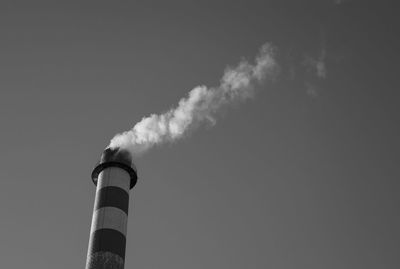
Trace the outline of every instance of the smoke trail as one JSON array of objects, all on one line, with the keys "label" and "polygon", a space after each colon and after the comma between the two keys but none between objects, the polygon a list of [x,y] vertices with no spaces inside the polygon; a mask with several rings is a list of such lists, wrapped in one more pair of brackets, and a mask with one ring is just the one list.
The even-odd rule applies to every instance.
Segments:
[{"label": "smoke trail", "polygon": [[142,153],[157,144],[174,141],[182,137],[188,131],[194,128],[203,122],[208,121],[215,124],[215,114],[222,106],[233,102],[237,100],[243,100],[252,96],[255,86],[267,79],[273,79],[277,73],[278,68],[274,55],[275,48],[271,44],[267,43],[262,46],[258,55],[255,59],[255,63],[251,64],[243,60],[234,68],[227,67],[221,79],[220,86],[209,88],[205,86],[197,86],[189,92],[187,97],[180,100],[177,107],[173,108],[162,114],[153,114],[144,118],[139,122],[130,130],[116,135],[110,142],[109,147],[113,148],[118,147],[124,148],[130,151],[133,155]]}]

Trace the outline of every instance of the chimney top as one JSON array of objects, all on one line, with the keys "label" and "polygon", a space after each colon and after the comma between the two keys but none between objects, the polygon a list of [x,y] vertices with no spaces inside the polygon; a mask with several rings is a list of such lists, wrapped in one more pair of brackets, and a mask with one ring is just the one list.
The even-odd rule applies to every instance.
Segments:
[{"label": "chimney top", "polygon": [[130,188],[134,187],[137,181],[137,172],[136,168],[133,163],[132,156],[127,150],[119,148],[106,148],[103,152],[101,156],[100,160],[96,166],[93,170],[92,175],[92,179],[95,185],[97,185],[97,179],[101,171],[109,167],[118,167],[124,169],[129,174],[131,179]]}]

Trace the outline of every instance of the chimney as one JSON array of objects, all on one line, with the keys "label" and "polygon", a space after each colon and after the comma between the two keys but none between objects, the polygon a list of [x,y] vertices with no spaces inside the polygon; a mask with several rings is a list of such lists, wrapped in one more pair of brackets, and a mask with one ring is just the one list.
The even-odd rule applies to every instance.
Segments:
[{"label": "chimney", "polygon": [[90,234],[86,266],[86,269],[123,269],[124,267],[126,240],[129,200],[129,192],[135,185],[137,181],[137,175],[135,166],[133,164],[131,155],[125,150],[118,148],[113,149],[107,148],[104,151],[98,164],[94,169],[92,173],[92,179],[96,186],[96,193]]}]

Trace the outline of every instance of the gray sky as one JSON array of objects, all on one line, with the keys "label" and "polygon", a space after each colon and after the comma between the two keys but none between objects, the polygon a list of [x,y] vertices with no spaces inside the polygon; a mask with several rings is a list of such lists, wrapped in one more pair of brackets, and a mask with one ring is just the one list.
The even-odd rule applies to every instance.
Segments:
[{"label": "gray sky", "polygon": [[140,179],[131,195],[127,243],[126,268],[230,268],[316,269],[359,268],[400,268],[399,162],[400,144],[398,77],[399,47],[397,10],[387,1],[186,1],[81,2],[2,1],[0,8],[0,115],[2,147],[0,177],[0,259],[3,268],[84,268],[95,190],[90,178],[91,170],[113,135],[130,128],[144,116],[165,111],[176,105],[180,98],[197,85],[216,86],[227,65],[235,65],[243,57],[252,60],[262,43],[271,42],[277,47],[281,74],[275,83],[262,85],[253,99],[224,110],[213,128],[207,125],[174,144],[155,148],[136,161]]}]

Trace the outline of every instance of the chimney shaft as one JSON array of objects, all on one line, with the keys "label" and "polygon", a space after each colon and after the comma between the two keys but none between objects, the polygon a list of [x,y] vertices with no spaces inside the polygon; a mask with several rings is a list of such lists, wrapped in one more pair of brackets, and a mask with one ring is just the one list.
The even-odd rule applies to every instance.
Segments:
[{"label": "chimney shaft", "polygon": [[129,201],[129,191],[136,184],[137,178],[136,170],[132,164],[132,160],[129,153],[120,149],[106,149],[103,153],[99,163],[92,172],[92,179],[97,187],[92,220],[86,265],[86,269],[123,269],[124,267],[126,240],[128,213]]}]

